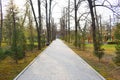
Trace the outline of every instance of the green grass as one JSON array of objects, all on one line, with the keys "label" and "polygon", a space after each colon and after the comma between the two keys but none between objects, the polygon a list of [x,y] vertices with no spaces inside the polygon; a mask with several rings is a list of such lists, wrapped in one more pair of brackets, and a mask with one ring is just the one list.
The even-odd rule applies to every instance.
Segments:
[{"label": "green grass", "polygon": [[20,63],[16,64],[15,62],[12,58],[8,56],[8,57],[1,61],[0,62],[0,80],[13,80],[13,78],[14,78],[28,65],[36,56],[40,54],[40,52],[44,50],[46,48],[41,49],[43,50],[39,50],[33,49],[35,50],[26,52],[26,57],[25,58],[18,61]]},{"label": "green grass", "polygon": [[103,47],[105,50],[110,51],[115,51],[115,46],[117,45],[113,44],[104,44]]},{"label": "green grass", "polygon": [[7,45],[7,43],[2,43],[2,47],[6,47]]},{"label": "green grass", "polygon": [[[113,44],[105,44],[101,46],[103,47],[101,48],[105,48],[104,49],[106,53],[106,54],[110,54],[114,55],[116,50],[115,47],[117,45]],[[93,44],[86,44],[86,47],[89,49],[93,49]]]}]

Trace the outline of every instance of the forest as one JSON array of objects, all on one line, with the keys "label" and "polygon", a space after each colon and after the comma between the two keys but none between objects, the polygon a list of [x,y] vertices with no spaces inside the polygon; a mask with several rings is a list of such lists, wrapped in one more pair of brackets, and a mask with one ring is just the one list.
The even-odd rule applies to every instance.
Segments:
[{"label": "forest", "polygon": [[[119,80],[120,78],[120,1],[118,0],[113,1],[111,0],[64,0],[67,2],[61,8],[60,14],[57,22],[56,18],[53,18],[58,14],[54,13],[54,9],[59,3],[59,1],[55,0],[23,0],[23,2],[22,11],[19,4],[18,6],[14,0],[0,0],[0,80],[11,80],[17,75],[41,52],[47,47],[51,44],[51,42],[58,38],[62,39],[66,45],[67,44],[74,51],[92,66],[96,70],[103,76],[108,80]],[[102,12],[103,9],[103,11],[107,10],[111,13],[110,14]],[[104,15],[107,15],[108,17],[104,17]],[[17,1],[18,3],[22,1]]]}]

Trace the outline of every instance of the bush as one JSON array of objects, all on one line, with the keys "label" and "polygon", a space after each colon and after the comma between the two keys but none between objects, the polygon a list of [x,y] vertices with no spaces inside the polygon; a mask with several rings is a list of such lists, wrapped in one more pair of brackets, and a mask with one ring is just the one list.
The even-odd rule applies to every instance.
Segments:
[{"label": "bush", "polygon": [[0,60],[2,60],[6,58],[6,56],[5,52],[1,47],[0,50]]},{"label": "bush", "polygon": [[120,23],[116,25],[116,29],[114,35],[115,35],[116,47],[116,56],[113,60],[116,64],[120,66]]},{"label": "bush", "polygon": [[4,49],[0,48],[0,60],[3,60],[4,59],[12,53],[12,51],[8,49]]},{"label": "bush", "polygon": [[116,42],[114,41],[111,41],[107,42],[107,44],[116,44]]},{"label": "bush", "polygon": [[[10,56],[14,59],[16,60],[23,59],[25,56],[25,52],[21,46],[18,46],[16,49],[12,50],[10,50],[11,52]],[[16,52],[17,52],[17,53],[16,54]]]},{"label": "bush", "polygon": [[99,60],[99,63],[101,59],[104,55],[104,49],[100,49],[100,50],[94,52],[95,56],[97,56]]}]

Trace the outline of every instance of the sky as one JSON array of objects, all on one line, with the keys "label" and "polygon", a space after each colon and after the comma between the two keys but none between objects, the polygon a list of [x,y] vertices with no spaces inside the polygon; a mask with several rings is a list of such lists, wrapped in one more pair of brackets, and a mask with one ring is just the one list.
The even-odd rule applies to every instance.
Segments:
[{"label": "sky", "polygon": [[[61,14],[63,7],[67,6],[68,0],[54,0],[53,5],[54,5],[56,6],[52,7],[52,16],[57,24],[58,22],[59,24],[59,20],[62,15],[62,12]],[[108,21],[109,19],[110,14],[112,18],[113,16],[111,15],[113,15],[112,11],[111,11],[106,8],[101,7],[97,7],[98,16],[100,14],[102,14],[102,17],[104,21]],[[25,0],[14,0],[15,3],[18,7],[19,5],[19,10],[22,12],[24,12],[23,7],[25,3]],[[3,9],[4,15],[6,14],[5,9],[6,11],[6,5],[8,4],[9,0],[2,0],[3,5]],[[37,12],[38,14],[37,9],[37,0],[33,0],[34,7],[35,9],[36,15],[38,15]],[[118,0],[109,0],[107,1],[111,1],[110,2],[115,4],[116,1],[120,1]],[[42,13],[44,16],[45,14],[45,9],[43,6]],[[81,10],[85,11],[84,7],[81,7],[80,10],[83,11]],[[101,1],[103,0],[98,0]],[[75,12],[71,13],[72,14]],[[74,0],[70,0],[72,1]],[[107,4],[106,2],[105,4]],[[72,24],[72,21],[71,22]]]}]

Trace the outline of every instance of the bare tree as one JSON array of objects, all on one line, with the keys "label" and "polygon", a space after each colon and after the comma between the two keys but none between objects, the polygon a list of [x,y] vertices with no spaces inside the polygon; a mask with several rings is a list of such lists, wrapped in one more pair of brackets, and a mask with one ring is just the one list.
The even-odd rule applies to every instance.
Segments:
[{"label": "bare tree", "polygon": [[48,16],[48,2],[49,1],[45,0],[45,4],[46,16],[46,22],[47,34],[47,45],[51,44],[50,43],[50,38],[49,29]]},{"label": "bare tree", "polygon": [[38,41],[38,49],[40,50],[41,49],[40,42],[41,44],[40,39],[40,31],[39,27],[36,16],[35,11],[34,9],[32,0],[30,0],[30,3],[34,17],[36,25],[37,31],[37,35],[38,39],[37,37]]},{"label": "bare tree", "polygon": [[3,22],[3,18],[2,5],[2,1],[0,0],[0,11],[1,15],[0,16],[1,16],[1,20],[0,31],[0,46],[1,48],[2,38],[2,30]]},{"label": "bare tree", "polygon": [[77,22],[77,6],[76,2],[77,4],[76,0],[74,0],[74,4],[75,12],[75,43],[74,43],[76,47],[78,42],[77,37],[77,25],[78,27]]},{"label": "bare tree", "polygon": [[41,0],[38,0],[38,8],[39,20],[39,41],[40,39],[39,45],[39,49],[41,49],[41,28],[42,30],[41,26],[42,28],[41,16]]},{"label": "bare tree", "polygon": [[50,0],[49,3],[49,22],[48,26],[49,28],[49,32],[47,33],[51,34],[49,36],[50,40],[49,38],[50,42],[52,40],[51,37],[52,39],[51,30],[51,11],[52,1],[54,0]]},{"label": "bare tree", "polygon": [[68,0],[68,42],[70,42],[70,0]]}]

